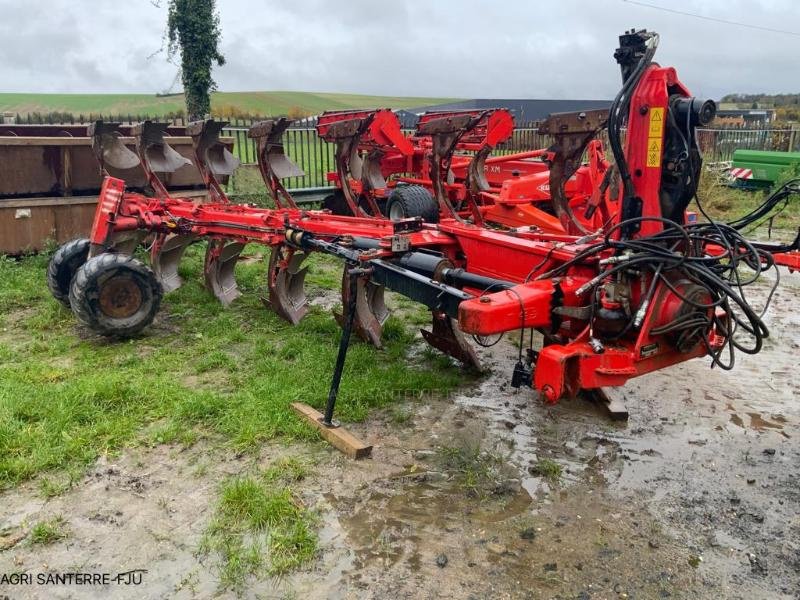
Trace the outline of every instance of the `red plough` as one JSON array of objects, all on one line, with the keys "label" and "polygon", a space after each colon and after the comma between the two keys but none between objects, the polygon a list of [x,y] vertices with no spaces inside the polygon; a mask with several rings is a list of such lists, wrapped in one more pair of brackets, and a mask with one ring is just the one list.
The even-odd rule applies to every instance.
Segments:
[{"label": "red plough", "polygon": [[[525,227],[561,234],[564,230],[553,210],[549,188],[550,148],[499,156],[490,156],[493,151],[510,139],[514,128],[513,116],[505,109],[426,112],[420,116],[413,136],[404,136],[398,117],[386,108],[372,111],[347,111],[327,112],[320,116],[317,129],[321,138],[336,145],[337,172],[329,174],[329,180],[337,185],[338,191],[327,199],[325,207],[340,215],[369,214],[394,220],[416,216],[433,223],[443,219],[468,220],[479,225],[490,223],[494,227],[516,228]],[[577,167],[575,175],[567,181],[564,192],[581,214],[593,198],[596,209],[598,192],[609,165],[604,156],[601,142],[593,139],[587,148],[588,163]],[[583,218],[588,229],[597,230],[606,222],[591,215]]]},{"label": "red plough", "polygon": [[[556,141],[546,152],[549,191],[561,232],[547,233],[530,227],[504,231],[485,227],[482,184],[473,168],[465,207],[453,204],[445,184],[454,145],[477,143],[476,156],[485,151],[492,132],[490,116],[450,115],[424,118],[418,132],[430,137],[431,177],[442,218],[437,225],[418,217],[392,220],[382,218],[376,201],[362,207],[356,200],[384,160],[414,161],[403,140],[388,133],[383,121],[390,112],[346,113],[320,121],[320,135],[337,143],[338,177],[346,189],[359,161],[362,187],[345,198],[355,217],[297,209],[278,180],[292,169],[271,167],[271,157],[286,160],[275,134],[282,122],[269,121],[256,127],[253,135],[263,141],[262,172],[278,209],[230,204],[214,176],[231,168],[230,158],[216,146],[222,124],[209,121],[193,126],[198,166],[217,197],[205,204],[157,193],[152,197],[126,192],[123,180],[109,177],[103,188],[85,262],[67,252],[57,253],[50,267],[51,282],[66,282],[72,311],[93,330],[106,335],[132,335],[151,323],[166,284],[164,265],[152,270],[124,252],[118,242],[153,235],[160,240],[207,240],[206,280],[209,288],[224,303],[236,296],[233,263],[246,242],[270,246],[268,306],[294,324],[306,313],[302,260],[309,252],[323,252],[344,261],[343,336],[323,423],[330,426],[351,330],[360,326],[379,341],[383,288],[387,288],[425,305],[433,312],[433,329],[424,336],[432,345],[468,364],[478,361],[464,334],[481,337],[520,331],[519,357],[512,369],[512,386],[532,386],[549,403],[582,391],[622,385],[631,378],[707,354],[721,368],[731,368],[733,350],[757,353],[768,333],[759,312],[746,303],[742,288],[775,262],[769,249],[745,240],[734,226],[714,223],[688,224],[684,212],[695,195],[701,162],[694,131],[714,118],[715,105],[692,97],[673,70],[651,62],[659,37],[646,31],[624,34],[615,56],[621,67],[624,84],[609,113],[554,115],[547,122]],[[146,123],[137,151],[143,167],[153,169],[152,147],[169,156],[164,140],[149,136]],[[576,203],[565,190],[581,168],[593,169],[589,191]],[[607,128],[615,165],[612,173],[593,141],[600,128]],[[524,346],[529,329],[543,336],[542,350]],[[580,165],[586,147],[594,148],[594,163]],[[102,157],[117,156],[98,139]],[[604,225],[596,230],[586,227],[596,217]],[[165,263],[163,245],[153,264]],[[374,155],[365,161],[360,152],[369,147]],[[621,134],[623,123],[628,128],[624,145]]]},{"label": "red plough", "polygon": [[[388,109],[366,111],[327,112],[320,116],[317,128],[320,138],[336,144],[336,172],[328,175],[339,190],[327,199],[325,207],[340,215],[366,214],[395,220],[418,216],[431,223],[448,218],[467,219],[482,225],[488,205],[503,200],[498,195],[506,177],[519,177],[532,174],[543,174],[545,185],[547,177],[547,165],[539,159],[545,151],[535,151],[488,158],[492,151],[510,138],[513,132],[513,116],[505,109],[427,112],[420,117],[413,135],[406,136],[396,115]],[[557,221],[548,214],[532,205],[530,198],[525,203],[531,206],[525,224],[551,231],[561,231]],[[505,215],[501,211],[491,214],[489,220],[502,225]],[[550,199],[540,192],[534,199]]]}]

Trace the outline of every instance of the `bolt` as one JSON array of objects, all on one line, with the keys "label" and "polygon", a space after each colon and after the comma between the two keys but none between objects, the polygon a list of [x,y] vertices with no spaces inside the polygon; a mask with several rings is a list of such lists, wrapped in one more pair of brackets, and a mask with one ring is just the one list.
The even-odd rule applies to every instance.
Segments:
[{"label": "bolt", "polygon": [[489,303],[491,302],[491,298],[487,296],[483,296],[480,298],[480,302],[483,303]]}]

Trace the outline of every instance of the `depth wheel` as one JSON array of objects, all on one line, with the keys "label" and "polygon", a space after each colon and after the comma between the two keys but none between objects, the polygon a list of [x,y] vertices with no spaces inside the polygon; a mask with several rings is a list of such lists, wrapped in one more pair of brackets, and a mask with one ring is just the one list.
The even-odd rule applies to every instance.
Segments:
[{"label": "depth wheel", "polygon": [[436,224],[439,220],[439,208],[436,201],[425,187],[414,185],[397,186],[392,192],[389,198],[386,209],[388,218],[393,221],[414,217],[421,217],[426,222]]},{"label": "depth wheel", "polygon": [[77,271],[87,260],[90,247],[90,241],[84,238],[80,238],[68,242],[60,246],[53,255],[48,265],[47,274],[47,284],[52,296],[66,307],[70,307],[69,294],[72,281]]},{"label": "depth wheel", "polygon": [[78,319],[94,331],[106,336],[131,337],[151,324],[160,306],[162,288],[151,269],[137,259],[125,254],[106,253],[90,259],[77,271],[71,285],[69,298],[71,308]]}]

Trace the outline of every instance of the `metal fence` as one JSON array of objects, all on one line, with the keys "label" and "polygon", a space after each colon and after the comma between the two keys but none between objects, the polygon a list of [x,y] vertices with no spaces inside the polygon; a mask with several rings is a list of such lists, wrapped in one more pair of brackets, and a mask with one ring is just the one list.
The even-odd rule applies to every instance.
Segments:
[{"label": "metal fence", "polygon": [[[698,142],[705,160],[709,162],[731,161],[736,149],[787,151],[800,151],[800,131],[784,129],[754,130],[739,129],[701,129],[697,131]],[[289,128],[285,134],[284,141],[286,152],[306,173],[303,177],[291,178],[286,186],[291,189],[321,187],[330,185],[326,177],[329,172],[335,171],[334,146],[320,139],[313,128]],[[552,140],[548,135],[540,134],[536,128],[516,128],[509,141],[498,148],[493,154],[500,155],[548,147]],[[244,164],[251,164],[256,162],[256,151],[252,140],[247,137],[247,127],[232,126],[225,131],[236,140],[236,152]]]},{"label": "metal fence", "polygon": [[[303,177],[290,178],[284,183],[288,189],[323,187],[331,185],[327,179],[327,174],[335,170],[335,146],[319,138],[315,128],[289,128],[284,135],[284,146],[286,154],[306,173]],[[541,134],[534,128],[519,128],[514,131],[511,139],[496,150],[495,154],[507,154],[545,147],[551,142],[549,136]],[[232,125],[225,129],[224,133],[235,139],[235,153],[245,166],[257,163],[257,150],[254,141],[247,137],[248,126]],[[405,133],[412,133],[409,129]]]},{"label": "metal fence", "polygon": [[697,131],[698,143],[706,160],[711,162],[726,161],[732,160],[734,151],[740,149],[793,152],[800,151],[800,130],[780,129],[702,129]]},{"label": "metal fence", "polygon": [[[748,129],[730,128],[726,129],[701,129],[697,130],[698,142],[707,162],[731,161],[736,149],[791,151],[800,151],[800,129]],[[331,185],[327,178],[328,173],[335,171],[334,146],[319,138],[314,128],[306,125],[290,128],[285,132],[284,143],[286,154],[306,173],[301,177],[291,178],[284,183],[288,189],[299,189],[327,187]],[[257,151],[255,141],[248,138],[247,133],[251,125],[258,122],[261,118],[232,118],[223,134],[235,139],[234,151],[245,166],[257,164]],[[547,147],[551,142],[550,136],[539,133],[533,123],[515,129],[511,139],[495,150],[495,154],[507,154]],[[105,117],[105,120],[127,123],[137,122],[150,118],[146,115],[119,115]],[[167,118],[161,117],[151,117],[155,119],[168,121],[177,126],[187,125],[184,117]],[[413,130],[406,130],[407,135]],[[27,122],[32,122],[29,116]]]},{"label": "metal fence", "polygon": [[[283,182],[288,189],[295,189],[325,187],[332,185],[327,179],[327,174],[336,170],[335,161],[335,146],[319,138],[315,128],[302,127],[304,128],[289,128],[284,135],[284,146],[285,152],[304,172],[305,176],[289,178]],[[230,126],[224,130],[223,134],[235,139],[234,152],[244,165],[252,165],[257,163],[257,149],[255,141],[247,137],[248,127],[236,124]]]}]

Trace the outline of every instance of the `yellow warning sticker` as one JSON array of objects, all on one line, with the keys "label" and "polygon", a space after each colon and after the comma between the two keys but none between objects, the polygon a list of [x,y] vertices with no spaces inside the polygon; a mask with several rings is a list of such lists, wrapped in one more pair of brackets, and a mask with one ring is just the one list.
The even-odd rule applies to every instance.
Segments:
[{"label": "yellow warning sticker", "polygon": [[664,107],[654,107],[650,109],[649,130],[648,138],[656,137],[660,138],[663,137],[664,123]]},{"label": "yellow warning sticker", "polygon": [[660,165],[662,142],[661,138],[648,138],[646,167],[659,167]]}]

